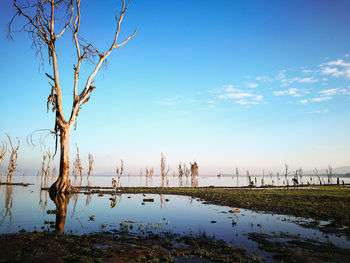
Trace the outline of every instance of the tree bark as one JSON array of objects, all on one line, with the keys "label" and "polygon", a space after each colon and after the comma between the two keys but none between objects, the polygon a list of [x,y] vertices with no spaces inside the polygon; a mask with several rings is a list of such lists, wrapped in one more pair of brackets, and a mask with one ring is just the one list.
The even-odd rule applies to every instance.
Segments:
[{"label": "tree bark", "polygon": [[62,193],[66,194],[72,191],[71,186],[69,178],[69,146],[70,130],[70,126],[66,126],[66,127],[61,128],[60,137],[60,165],[59,176],[57,180],[50,188],[50,193],[58,193],[62,194]]}]

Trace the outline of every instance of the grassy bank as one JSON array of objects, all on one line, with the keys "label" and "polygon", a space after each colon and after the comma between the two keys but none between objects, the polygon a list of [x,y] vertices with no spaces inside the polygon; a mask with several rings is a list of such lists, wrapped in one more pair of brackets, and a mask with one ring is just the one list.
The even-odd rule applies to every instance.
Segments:
[{"label": "grassy bank", "polygon": [[[128,187],[124,188],[120,188],[120,193],[142,193],[165,194],[187,195],[203,199],[214,204],[251,209],[257,211],[265,211],[274,213],[291,215],[318,220],[330,221],[333,225],[338,227],[343,226],[350,228],[350,188],[339,186],[319,186],[315,187],[293,189],[293,187],[281,189],[257,189],[251,190],[247,189],[213,188],[140,188],[141,187],[133,188]],[[111,193],[114,191],[104,191],[100,189],[91,192],[106,193]],[[349,229],[346,231],[349,233]]]}]

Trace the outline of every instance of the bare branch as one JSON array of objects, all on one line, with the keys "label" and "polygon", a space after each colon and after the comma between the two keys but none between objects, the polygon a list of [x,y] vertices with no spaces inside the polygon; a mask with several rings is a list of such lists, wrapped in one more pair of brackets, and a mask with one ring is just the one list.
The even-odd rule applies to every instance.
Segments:
[{"label": "bare branch", "polygon": [[[74,7],[73,2],[74,1],[70,0],[70,3],[69,3],[71,6],[71,13],[69,21],[68,21],[61,31],[56,37],[56,39],[62,36],[62,35],[71,23],[73,19],[74,13]],[[58,2],[56,5],[59,4]]]}]

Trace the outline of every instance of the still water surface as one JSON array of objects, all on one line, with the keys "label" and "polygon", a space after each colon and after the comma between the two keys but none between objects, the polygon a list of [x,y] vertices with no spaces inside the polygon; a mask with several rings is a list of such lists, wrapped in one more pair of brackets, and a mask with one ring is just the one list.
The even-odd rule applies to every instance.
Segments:
[{"label": "still water surface", "polygon": [[[186,196],[143,194],[97,195],[74,194],[68,199],[55,202],[51,200],[47,191],[41,191],[40,186],[42,182],[40,177],[32,176],[14,176],[14,182],[24,182],[34,184],[27,187],[8,185],[2,185],[0,191],[0,233],[14,233],[23,230],[30,231],[53,230],[59,226],[63,232],[78,234],[119,230],[126,227],[130,233],[144,234],[148,231],[155,233],[168,232],[189,235],[202,235],[213,236],[218,239],[222,239],[235,245],[247,247],[249,251],[258,251],[258,244],[248,238],[248,233],[253,232],[271,234],[287,233],[324,243],[330,243],[343,248],[350,248],[350,241],[345,236],[327,233],[323,233],[319,230],[306,228],[294,222],[299,221],[307,222],[309,220],[288,216],[254,212],[250,210],[240,209],[240,213],[229,213],[228,211],[237,207],[218,206],[206,203],[200,200]],[[111,177],[92,177],[88,182],[85,178],[81,182],[77,179],[75,183],[79,185],[110,186]],[[59,214],[50,214],[50,210],[55,210],[58,202],[62,205],[61,210],[57,207]],[[125,178],[125,185],[130,179],[130,186],[135,183],[136,177]],[[153,199],[153,202],[144,202],[144,199]],[[51,185],[51,180],[47,180],[47,184]],[[320,222],[325,225],[328,222]]]}]

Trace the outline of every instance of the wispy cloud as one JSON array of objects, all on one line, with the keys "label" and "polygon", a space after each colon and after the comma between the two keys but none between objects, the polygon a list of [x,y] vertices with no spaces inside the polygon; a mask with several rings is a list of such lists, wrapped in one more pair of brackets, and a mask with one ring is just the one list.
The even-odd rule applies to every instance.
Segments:
[{"label": "wispy cloud", "polygon": [[[222,87],[217,98],[221,100],[231,99],[236,101],[234,102],[241,105],[255,104],[258,104],[263,101],[263,95],[254,93],[250,90],[247,90],[239,89],[232,85],[226,85]],[[251,85],[247,85],[247,83],[243,84],[247,87],[258,87],[254,85],[256,83],[248,83]]]},{"label": "wispy cloud", "polygon": [[333,98],[328,96],[326,97],[318,97],[312,98],[308,101],[313,102],[322,102],[327,100],[331,100]]},{"label": "wispy cloud", "polygon": [[338,77],[343,76],[347,78],[348,79],[350,79],[350,63],[345,61],[341,59],[337,59],[339,60],[330,61],[326,63],[320,65],[321,71],[322,74],[326,75],[330,75],[334,77]]},{"label": "wispy cloud", "polygon": [[286,95],[296,97],[301,97],[302,95],[299,91],[299,89],[297,88],[290,88],[286,90],[277,91],[273,91],[273,94],[276,96],[282,96]]},{"label": "wispy cloud", "polygon": [[314,83],[318,81],[318,80],[312,77],[308,77],[302,78],[298,77],[294,77],[292,78],[285,78],[281,79],[281,85],[282,87],[286,87],[292,85],[294,83]]},{"label": "wispy cloud", "polygon": [[176,97],[168,98],[164,98],[160,101],[158,103],[162,105],[174,105],[178,103],[178,98],[179,98],[177,95]]},{"label": "wispy cloud", "polygon": [[257,83],[245,82],[245,86],[249,88],[257,88],[259,85]]},{"label": "wispy cloud", "polygon": [[257,101],[251,100],[242,99],[234,102],[241,105],[245,105],[254,104],[254,105],[259,104]]},{"label": "wispy cloud", "polygon": [[303,69],[302,72],[305,73],[312,73],[314,71],[307,69]]},{"label": "wispy cloud", "polygon": [[329,111],[329,109],[325,109],[323,110],[309,111],[308,114],[317,114],[328,113]]},{"label": "wispy cloud", "polygon": [[319,80],[312,78],[314,77],[305,77],[307,78],[303,78],[299,79],[299,82],[302,83],[314,83],[318,81]]},{"label": "wispy cloud", "polygon": [[227,98],[235,99],[239,99],[243,98],[254,97],[255,95],[251,93],[225,93],[227,94],[222,94],[217,97],[220,99],[229,99]]},{"label": "wispy cloud", "polygon": [[344,94],[345,95],[349,95],[350,93],[350,89],[348,88],[349,89],[339,88],[334,88],[332,89],[328,89],[317,92],[322,96],[327,96],[340,95]]},{"label": "wispy cloud", "polygon": [[190,111],[182,110],[173,111],[175,112],[175,113],[183,115],[187,115],[191,113]]},{"label": "wispy cloud", "polygon": [[255,80],[263,82],[272,82],[273,80],[273,79],[267,76],[264,76],[262,75],[257,77],[256,76]]},{"label": "wispy cloud", "polygon": [[243,90],[241,89],[236,88],[234,85],[224,85],[220,88],[214,89],[209,92],[212,93],[219,93],[236,92],[243,92]]}]

